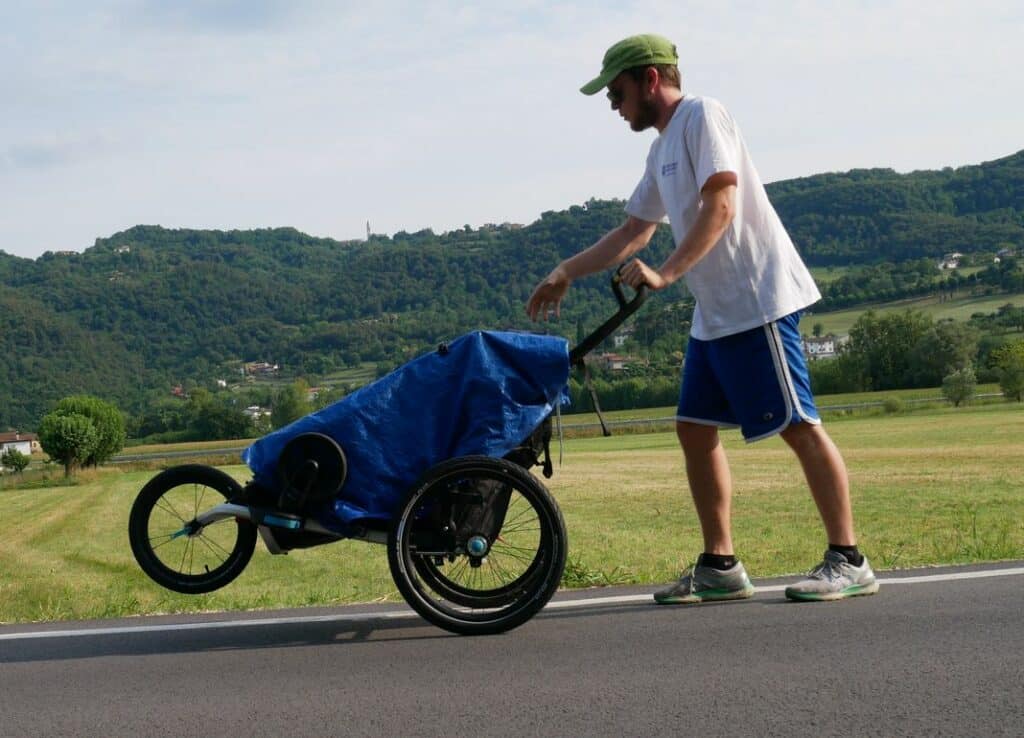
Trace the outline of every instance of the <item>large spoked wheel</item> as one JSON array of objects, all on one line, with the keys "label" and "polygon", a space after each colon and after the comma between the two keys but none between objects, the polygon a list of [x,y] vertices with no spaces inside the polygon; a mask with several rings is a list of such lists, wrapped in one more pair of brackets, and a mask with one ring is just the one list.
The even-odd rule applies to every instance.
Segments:
[{"label": "large spoked wheel", "polygon": [[200,465],[184,465],[165,470],[146,484],[134,502],[129,518],[129,537],[134,556],[145,573],[160,585],[177,592],[195,594],[210,592],[231,583],[244,569],[254,552],[257,532],[255,526],[247,520],[227,518],[202,526],[196,522],[197,515],[241,493],[241,486],[228,475],[214,468]]},{"label": "large spoked wheel", "polygon": [[432,468],[409,496],[389,535],[388,559],[394,581],[407,602],[426,620],[444,629],[461,634],[494,634],[519,626],[539,611],[557,590],[565,566],[567,538],[561,512],[545,486],[525,469],[504,460],[477,455],[452,459]]}]

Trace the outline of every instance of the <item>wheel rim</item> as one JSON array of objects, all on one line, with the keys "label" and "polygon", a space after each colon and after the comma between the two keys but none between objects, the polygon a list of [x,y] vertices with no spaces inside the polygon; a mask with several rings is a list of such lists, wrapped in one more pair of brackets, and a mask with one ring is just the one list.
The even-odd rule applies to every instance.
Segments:
[{"label": "wheel rim", "polygon": [[146,528],[146,542],[155,563],[177,578],[185,580],[206,578],[229,566],[240,538],[239,523],[234,519],[219,520],[200,529],[195,522],[197,515],[223,501],[224,495],[217,489],[201,483],[189,483],[172,487],[157,498],[151,509]]},{"label": "wheel rim", "polygon": [[[410,583],[424,604],[448,616],[461,620],[489,621],[520,608],[532,598],[528,595],[552,560],[553,522],[548,511],[529,487],[488,469],[476,469],[452,474],[431,486],[410,504],[414,506],[404,518],[413,522],[402,531],[402,554]],[[475,491],[481,494],[481,502],[461,504],[461,516],[455,515],[455,536],[438,531],[446,516],[438,513],[453,496],[465,495]],[[485,536],[490,544],[485,557],[475,557],[466,553],[466,543],[478,536]],[[499,511],[482,512],[501,495],[508,495],[507,506],[497,499]],[[482,521],[491,527],[478,525]]]}]

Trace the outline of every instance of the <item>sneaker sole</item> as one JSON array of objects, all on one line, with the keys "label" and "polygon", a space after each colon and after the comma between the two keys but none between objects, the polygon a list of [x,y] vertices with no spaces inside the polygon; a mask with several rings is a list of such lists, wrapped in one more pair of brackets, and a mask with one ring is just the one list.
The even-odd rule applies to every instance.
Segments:
[{"label": "sneaker sole", "polygon": [[837,592],[828,592],[824,593],[792,591],[788,588],[785,592],[785,595],[788,599],[796,601],[835,601],[852,597],[872,595],[878,592],[879,588],[877,581],[867,585],[856,585],[849,587]]},{"label": "sneaker sole", "polygon": [[741,590],[707,590],[699,594],[692,593],[684,596],[662,597],[654,597],[655,604],[662,605],[699,604],[705,602],[747,599],[753,597],[756,591],[753,587]]}]

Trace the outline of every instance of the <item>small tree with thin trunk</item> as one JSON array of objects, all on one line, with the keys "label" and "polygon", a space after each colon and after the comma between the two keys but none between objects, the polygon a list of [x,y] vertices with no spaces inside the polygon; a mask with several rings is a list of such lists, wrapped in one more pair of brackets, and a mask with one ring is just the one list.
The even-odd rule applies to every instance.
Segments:
[{"label": "small tree with thin trunk", "polygon": [[976,392],[977,382],[975,374],[972,368],[966,367],[957,370],[948,375],[943,379],[942,390],[944,396],[957,407],[970,402]]},{"label": "small tree with thin trunk", "polygon": [[6,451],[0,458],[0,466],[11,469],[15,472],[21,474],[30,462],[30,457],[13,448]]},{"label": "small tree with thin trunk", "polygon": [[95,467],[109,459],[123,448],[126,437],[125,423],[123,415],[117,407],[98,398],[87,395],[78,395],[64,398],[55,406],[53,413],[60,415],[80,415],[90,419],[96,431],[96,442],[87,457],[79,460],[83,465]]},{"label": "small tree with thin trunk", "polygon": [[1024,341],[1015,341],[1001,347],[992,353],[999,377],[999,384],[1006,400],[1024,401]]},{"label": "small tree with thin trunk", "polygon": [[99,442],[99,435],[92,420],[84,415],[76,414],[59,415],[55,412],[43,417],[38,433],[41,446],[50,458],[63,464],[65,471],[65,477],[70,477],[74,468],[89,458]]}]

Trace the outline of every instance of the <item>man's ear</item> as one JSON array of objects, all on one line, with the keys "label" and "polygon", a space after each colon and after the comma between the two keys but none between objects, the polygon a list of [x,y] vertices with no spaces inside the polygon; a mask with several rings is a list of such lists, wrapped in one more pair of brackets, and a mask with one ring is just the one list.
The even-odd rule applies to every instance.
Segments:
[{"label": "man's ear", "polygon": [[653,66],[649,66],[646,70],[645,75],[645,88],[648,95],[653,94],[660,84],[660,74],[657,68]]}]

